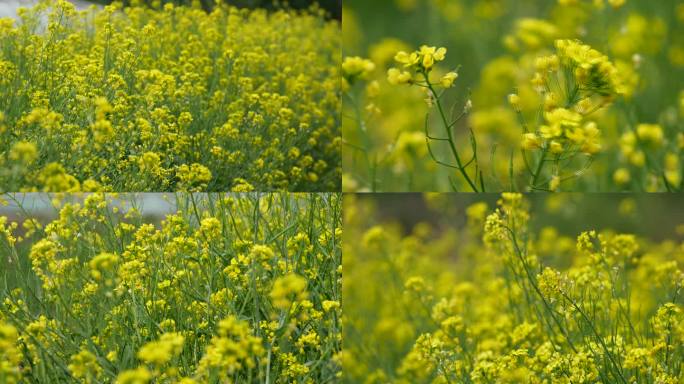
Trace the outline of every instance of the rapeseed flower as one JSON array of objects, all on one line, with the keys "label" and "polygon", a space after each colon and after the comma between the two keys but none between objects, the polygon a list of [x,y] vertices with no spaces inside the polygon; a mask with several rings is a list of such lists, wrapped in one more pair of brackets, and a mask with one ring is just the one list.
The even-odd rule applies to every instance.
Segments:
[{"label": "rapeseed flower", "polygon": [[[163,201],[170,211],[162,219],[145,216],[139,201],[123,195],[96,193],[82,197],[54,195],[55,215],[48,219],[25,212],[26,218],[0,217],[0,245],[11,256],[0,258],[0,285],[9,288],[0,292],[0,383],[77,381],[87,383],[209,382],[213,381],[260,382],[318,382],[335,381],[341,370],[334,356],[341,350],[341,297],[340,200],[337,194],[242,194],[224,195],[180,193]],[[13,194],[6,199],[20,203],[25,197]]]},{"label": "rapeseed flower", "polygon": [[140,348],[137,354],[138,358],[146,363],[152,364],[158,366],[164,365],[180,354],[182,350],[184,342],[184,337],[177,333],[163,333],[158,341],[149,342]]},{"label": "rapeseed flower", "polygon": [[282,310],[286,310],[290,309],[293,303],[306,299],[307,295],[306,289],[307,285],[306,280],[302,277],[295,274],[289,274],[276,280],[271,291],[270,296],[275,307]]},{"label": "rapeseed flower", "polygon": [[[581,232],[575,239],[562,228],[548,226],[540,229],[531,219],[554,222],[555,214],[546,214],[541,207],[557,198],[537,198],[532,209],[527,197],[516,193],[502,194],[495,207],[490,207],[481,199],[455,214],[444,208],[458,204],[450,198],[435,206],[433,195],[423,196],[429,211],[423,212],[434,225],[418,223],[407,229],[392,217],[383,200],[351,195],[345,202],[345,250],[344,319],[343,382],[356,382],[368,379],[405,383],[468,382],[594,383],[599,382],[636,383],[661,382],[676,383],[684,378],[681,372],[684,308],[678,297],[684,278],[679,241],[674,238],[659,240],[609,229]],[[561,195],[563,204],[602,204],[603,200],[573,200]],[[565,219],[576,217],[564,212]],[[624,204],[611,204],[615,210]],[[352,241],[367,238],[374,241]]]},{"label": "rapeseed flower", "polygon": [[135,369],[125,371],[118,375],[116,382],[116,384],[146,384],[150,382],[153,377],[151,373],[148,369],[143,367],[140,367]]},{"label": "rapeseed flower", "polygon": [[18,344],[18,331],[12,326],[0,321],[0,378],[9,384],[18,384],[22,378],[20,364],[22,357]]},{"label": "rapeseed flower", "polygon": [[459,75],[455,72],[449,72],[440,79],[439,83],[442,87],[447,88],[448,88],[452,87],[454,83],[458,76]]},{"label": "rapeseed flower", "polygon": [[[221,5],[206,13],[198,3],[172,7],[151,7],[136,1],[123,8],[120,3],[79,11],[69,1],[46,1],[22,11],[17,20],[2,21],[0,39],[8,48],[0,51],[0,95],[13,107],[2,110],[0,152],[10,155],[0,159],[0,191],[36,191],[59,192],[104,190],[108,191],[247,190],[334,190],[340,183],[340,67],[340,24],[326,19],[319,9],[300,11],[285,9],[271,12],[264,9],[250,10]],[[312,161],[303,163],[284,154],[293,146]],[[296,166],[301,172],[290,172]]]},{"label": "rapeseed flower", "polygon": [[346,57],[342,64],[342,70],[344,78],[349,84],[353,84],[356,79],[367,79],[374,70],[375,69],[375,65],[372,61],[356,56],[354,57]]},{"label": "rapeseed flower", "polygon": [[636,129],[637,137],[642,141],[647,144],[655,146],[660,146],[663,142],[663,132],[662,128],[657,124],[639,124]]},{"label": "rapeseed flower", "polygon": [[70,362],[68,366],[69,370],[74,377],[78,379],[82,379],[85,383],[95,382],[96,378],[100,375],[102,370],[97,361],[97,357],[92,353],[86,349],[82,349],[80,352],[71,357]]},{"label": "rapeseed flower", "polygon": [[[403,190],[468,191],[639,190],[679,191],[681,187],[666,181],[666,169],[668,151],[681,158],[681,89],[674,85],[681,76],[659,76],[684,63],[682,41],[669,37],[681,35],[681,8],[642,0],[561,0],[550,3],[539,0],[526,0],[522,5],[505,0],[464,2],[434,1],[395,1],[384,5],[384,14],[395,16],[378,23],[377,7],[362,7],[360,1],[345,6],[345,15],[355,22],[345,25],[343,55],[368,58],[376,69],[356,85],[343,90],[344,191],[399,191]],[[630,132],[637,134],[638,123],[652,121],[663,129],[660,145],[638,138],[629,154],[623,153],[619,138]],[[582,117],[574,126],[550,125],[544,116],[564,110]],[[426,150],[410,154],[399,146],[418,132],[424,134]],[[612,177],[619,167],[629,170],[631,178],[628,184]],[[378,28],[360,28],[363,21]],[[468,90],[455,90],[461,82]]]},{"label": "rapeseed flower", "polygon": [[25,141],[19,141],[14,144],[10,150],[9,155],[9,159],[20,162],[24,165],[30,165],[36,160],[38,156],[38,152],[36,147],[34,143],[29,142]]}]

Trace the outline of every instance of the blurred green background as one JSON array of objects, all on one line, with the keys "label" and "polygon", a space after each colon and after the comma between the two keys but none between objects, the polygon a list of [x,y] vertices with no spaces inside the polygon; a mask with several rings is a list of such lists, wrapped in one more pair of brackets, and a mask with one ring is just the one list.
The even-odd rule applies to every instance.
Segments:
[{"label": "blurred green background", "polygon": [[[469,189],[464,182],[453,188],[449,181],[454,169],[435,166],[423,143],[426,112],[430,111],[423,101],[425,93],[417,87],[396,86],[387,83],[387,69],[398,66],[393,57],[399,51],[413,51],[423,45],[447,48],[446,58],[436,66],[435,80],[447,71],[458,69],[459,76],[453,88],[443,94],[443,106],[458,113],[469,99],[473,109],[452,128],[462,158],[469,158],[471,129],[477,141],[480,165],[489,191],[508,190],[516,180],[515,189],[524,190],[528,171],[519,152],[521,136],[524,129],[507,98],[510,93],[519,94],[523,120],[534,129],[539,126],[543,97],[532,86],[536,58],[553,53],[555,40],[577,39],[608,56],[629,91],[613,100],[606,108],[597,107],[586,119],[595,121],[600,131],[601,151],[595,155],[589,168],[583,156],[576,156],[557,172],[566,180],[560,188],[565,191],[665,191],[665,187],[657,183],[664,167],[666,152],[673,153],[684,165],[684,145],[678,135],[684,128],[684,50],[684,3],[680,0],[611,0],[374,0],[345,0],[343,6],[343,57],[359,56],[375,62],[374,70],[352,86],[344,103],[343,137],[347,145],[343,157],[347,191],[442,191]],[[620,139],[641,124],[658,124],[662,127],[665,145],[646,148],[647,164],[629,161]],[[432,141],[432,149],[437,158],[452,160],[448,147]],[[430,131],[434,137],[441,133],[441,124],[434,111],[429,118]],[[629,172],[630,180],[616,183],[613,176],[618,169]],[[547,166],[545,178],[552,175]],[[671,163],[668,168],[682,168]]]},{"label": "blurred green background", "polygon": [[[679,20],[682,0],[629,0],[618,10],[607,5],[598,13],[588,9],[561,7],[556,0],[344,0],[343,56],[358,55],[368,57],[371,49],[386,38],[396,38],[415,48],[423,44],[447,47],[448,51],[445,65],[451,67],[460,66],[458,84],[459,89],[476,89],[481,73],[493,59],[512,53],[505,48],[503,38],[514,31],[517,20],[524,18],[545,19],[560,27],[562,35],[576,35],[597,49],[609,54],[617,36],[629,33],[628,28],[642,27],[641,40],[632,42],[643,47],[641,77],[648,80],[636,97],[637,115],[640,121],[656,121],[662,111],[675,103],[678,94],[684,85],[684,63],[673,63],[674,49],[684,47],[684,27]],[[586,29],[572,30],[580,20],[589,20]],[[635,17],[644,20],[645,24],[634,21]],[[504,93],[499,101],[504,102]],[[587,3],[592,1],[578,0]],[[508,89],[506,94],[514,90]]]},{"label": "blurred green background", "polygon": [[[538,194],[528,194],[524,196],[530,203],[531,219],[530,224],[534,233],[547,226],[554,226],[560,234],[575,238],[581,231],[611,229],[617,232],[636,234],[654,240],[675,239],[684,240],[684,196],[677,194],[641,194],[607,193],[588,194],[578,193],[561,193],[552,195]],[[359,201],[370,200],[377,209],[381,221],[397,222],[408,235],[417,223],[428,223],[440,230],[451,228],[463,228],[466,224],[466,208],[472,204],[482,201],[487,203],[489,210],[493,211],[500,194],[441,193],[437,194],[405,193],[386,193],[382,194],[355,194]]]}]

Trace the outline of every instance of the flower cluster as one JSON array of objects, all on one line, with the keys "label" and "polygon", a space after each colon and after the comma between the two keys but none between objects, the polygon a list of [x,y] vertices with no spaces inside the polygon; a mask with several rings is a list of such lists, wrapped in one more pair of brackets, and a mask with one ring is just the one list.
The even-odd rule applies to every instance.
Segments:
[{"label": "flower cluster", "polygon": [[208,14],[199,5],[151,7],[145,5],[121,7],[121,3],[79,11],[68,0],[43,1],[31,9],[20,9],[18,21],[7,19],[0,22],[0,173],[0,191],[236,191],[263,190],[327,191],[340,189],[340,91],[339,22],[326,20],[321,9],[268,11],[240,9],[221,4]]},{"label": "flower cluster", "polygon": [[343,89],[348,89],[350,85],[354,83],[358,79],[367,79],[374,70],[376,65],[370,60],[356,56],[354,57],[346,57],[343,61],[342,65],[343,85]]},{"label": "flower cluster", "polygon": [[[365,58],[374,68],[347,90],[343,102],[343,191],[640,191],[680,191],[683,187],[684,117],[680,107],[682,77],[680,69],[684,64],[683,6],[644,0],[513,0],[479,1],[393,0],[380,7],[366,7],[361,0],[351,0],[345,4],[343,55]],[[659,145],[637,138],[639,124],[659,125],[663,134]],[[449,88],[462,83],[464,90]],[[420,133],[427,145],[420,146]]]},{"label": "flower cluster", "polygon": [[552,56],[539,58],[536,64],[538,71],[535,77],[545,79],[546,72],[558,71],[561,64],[567,70],[572,71],[576,84],[567,84],[567,86],[576,88],[576,93],[567,93],[567,102],[573,102],[577,99],[582,100],[595,94],[609,98],[617,94],[623,94],[627,92],[617,69],[613,63],[606,56],[587,45],[575,40],[555,40],[557,54]]},{"label": "flower cluster", "polygon": [[16,384],[20,382],[21,374],[20,364],[22,356],[18,344],[18,333],[16,328],[0,321],[0,352],[0,379],[5,383],[12,384]]},{"label": "flower cluster", "polygon": [[[387,72],[387,78],[389,83],[394,85],[401,84],[410,84],[414,83],[427,85],[431,85],[432,82],[427,75],[432,71],[436,64],[444,60],[447,52],[446,48],[422,45],[417,51],[409,53],[402,51],[397,52],[394,58],[396,62],[402,65],[402,69],[394,68],[390,68]],[[452,87],[458,76],[457,72],[448,72],[441,77],[436,83],[445,88]],[[415,79],[416,74],[420,76]]]},{"label": "flower cluster", "polygon": [[[334,382],[340,373],[339,354],[341,347],[341,204],[339,194],[294,195],[285,193],[220,195],[180,193],[166,203],[176,208],[162,220],[147,217],[135,196],[118,196],[99,193],[80,198],[73,196],[62,199],[53,197],[59,214],[44,226],[12,224],[5,216],[0,219],[0,246],[3,254],[0,263],[0,382],[167,383],[261,382],[282,383],[307,383]],[[19,203],[24,197],[9,194],[8,199]],[[30,237],[24,228],[34,228]]]},{"label": "flower cluster", "polygon": [[[536,165],[531,171],[532,177],[529,188],[534,189],[543,188],[554,191],[559,188],[562,181],[573,178],[577,175],[575,171],[564,170],[573,166],[572,160],[579,154],[591,156],[596,154],[601,150],[600,131],[595,121],[589,119],[589,115],[610,104],[616,96],[627,92],[616,67],[607,57],[589,46],[574,40],[555,40],[556,53],[548,56],[538,56],[535,61],[535,73],[531,81],[534,88],[540,93],[544,120],[534,131],[529,132],[520,108],[520,97],[516,94],[509,95],[508,101],[519,115],[525,131],[522,141],[523,149],[529,151],[540,149],[541,153],[536,160]],[[545,164],[550,158],[555,165],[545,180],[541,180]]]},{"label": "flower cluster", "polygon": [[[605,199],[590,200],[536,196],[532,205],[521,194],[503,194],[493,209],[482,200],[464,209],[470,199],[443,194],[425,195],[424,202],[430,211],[419,214],[430,222],[417,222],[410,230],[389,218],[395,209],[382,200],[356,195],[346,199],[344,254],[345,342],[342,358],[344,382],[397,383],[632,383],[680,383],[684,378],[684,303],[680,294],[684,288],[684,255],[681,236],[655,241],[633,234],[621,234],[611,229],[584,232],[573,238],[565,227],[539,227],[529,217],[549,223],[559,222],[540,207],[588,203],[605,205]],[[378,205],[383,215],[372,213]],[[464,217],[469,223],[457,225]]]}]

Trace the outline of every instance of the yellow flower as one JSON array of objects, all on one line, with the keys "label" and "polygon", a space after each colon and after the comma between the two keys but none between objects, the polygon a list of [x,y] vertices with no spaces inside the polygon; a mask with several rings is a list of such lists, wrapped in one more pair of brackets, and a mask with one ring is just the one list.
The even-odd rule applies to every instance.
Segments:
[{"label": "yellow flower", "polygon": [[[197,0],[183,0],[184,6],[162,6],[169,1],[146,2],[137,0],[77,12],[68,0],[54,0],[20,11],[22,21],[0,19],[0,39],[17,42],[13,49],[32,58],[24,61],[19,54],[0,57],[0,90],[18,101],[0,117],[4,160],[13,160],[0,175],[2,190],[67,192],[77,190],[75,181],[96,180],[99,189],[127,191],[230,190],[234,179],[243,179],[256,190],[333,190],[340,184],[340,78],[369,75],[375,64],[364,59],[340,61],[340,24],[315,8],[307,11],[251,9],[224,6],[202,13]],[[289,175],[293,163],[280,157],[295,143],[313,164],[324,162],[330,166],[317,170],[304,167],[299,175]],[[54,180],[46,187],[40,172],[58,163],[73,180]],[[45,28],[21,28],[31,23]],[[32,167],[19,167],[18,160]],[[94,189],[92,183],[81,189]],[[34,152],[26,143],[35,145]]]},{"label": "yellow flower", "polygon": [[544,116],[549,125],[557,129],[579,126],[582,119],[582,117],[579,113],[563,108],[557,108],[545,113],[544,112]]},{"label": "yellow flower", "polygon": [[517,111],[521,110],[520,109],[520,99],[519,95],[515,94],[509,94],[508,97],[508,101],[511,106]]},{"label": "yellow flower", "polygon": [[356,56],[352,57],[346,57],[342,64],[342,68],[343,74],[348,80],[351,84],[356,79],[367,79],[370,74],[375,70],[375,65],[372,61]]},{"label": "yellow flower", "polygon": [[119,259],[117,255],[110,253],[101,253],[91,259],[89,265],[91,270],[91,274],[95,280],[100,280],[103,274],[113,270],[114,266],[117,264]]},{"label": "yellow flower", "polygon": [[86,349],[82,349],[80,352],[72,356],[68,368],[73,376],[78,379],[86,379],[87,382],[93,380],[102,370],[97,361],[96,356]]},{"label": "yellow flower", "polygon": [[650,144],[656,146],[660,146],[663,142],[664,137],[662,127],[657,124],[639,124],[637,127],[637,135],[639,139],[647,144]]},{"label": "yellow flower", "polygon": [[[93,193],[81,197],[54,195],[55,216],[44,225],[31,207],[24,207],[27,216],[21,224],[0,215],[0,246],[10,250],[9,256],[0,258],[0,269],[12,275],[20,268],[27,267],[32,279],[11,279],[0,292],[0,384],[16,384],[46,376],[48,381],[145,383],[154,382],[178,382],[190,376],[198,383],[217,382],[259,382],[263,377],[264,363],[271,359],[270,376],[277,379],[289,375],[279,356],[289,350],[297,361],[315,361],[327,367],[310,365],[311,376],[334,380],[339,369],[328,369],[334,365],[333,355],[341,351],[341,219],[340,194],[229,194],[156,196],[165,211],[164,219],[144,216],[137,208],[141,202],[129,195]],[[15,232],[31,238],[22,246],[16,246]],[[8,318],[23,325],[19,331],[5,323]],[[205,287],[202,294],[193,290],[192,286]],[[39,293],[27,301],[29,290]],[[24,369],[32,364],[41,371]]]},{"label": "yellow flower", "polygon": [[440,79],[440,85],[445,88],[447,88],[452,87],[454,83],[458,76],[459,75],[455,72],[449,72]]},{"label": "yellow flower", "polygon": [[209,181],[211,181],[212,177],[211,171],[205,165],[194,163],[189,166],[186,164],[181,165],[176,172],[176,174],[180,181],[180,188],[187,190],[200,190],[204,189]]},{"label": "yellow flower", "polygon": [[245,180],[241,178],[236,178],[234,179],[233,180],[233,185],[231,189],[232,191],[237,192],[250,192],[255,190],[254,186]]},{"label": "yellow flower", "polygon": [[541,148],[541,141],[540,137],[533,133],[525,133],[523,136],[522,144],[522,148],[526,150],[530,150],[537,149]]},{"label": "yellow flower", "polygon": [[645,160],[646,160],[644,152],[639,150],[640,151],[635,151],[628,156],[629,160],[630,163],[637,167],[643,167],[645,164]]},{"label": "yellow flower", "polygon": [[37,159],[38,155],[37,147],[34,143],[25,141],[17,141],[12,147],[9,152],[9,157],[11,160],[18,161],[25,165],[30,165]]},{"label": "yellow flower", "polygon": [[147,363],[159,366],[166,364],[173,358],[179,355],[183,349],[184,337],[178,333],[173,332],[162,334],[158,341],[150,342],[146,344],[138,351],[137,356],[138,358]]},{"label": "yellow flower", "polygon": [[322,303],[322,307],[325,312],[329,312],[335,309],[339,309],[340,305],[339,301],[324,300]]},{"label": "yellow flower", "polygon": [[443,47],[437,48],[423,45],[420,48],[418,53],[421,60],[422,67],[427,71],[431,70],[434,64],[437,62],[444,60],[447,50]]},{"label": "yellow flower", "polygon": [[220,220],[214,217],[209,217],[201,220],[200,225],[200,231],[206,238],[208,240],[218,239],[222,234],[222,226]]},{"label": "yellow flower", "polygon": [[613,178],[614,182],[618,185],[625,185],[629,183],[631,178],[629,170],[625,168],[618,168],[613,174]]},{"label": "yellow flower", "polygon": [[184,111],[186,112],[181,112],[178,118],[178,125],[182,128],[186,128],[192,123],[193,119],[192,115],[190,112]]},{"label": "yellow flower", "polygon": [[621,7],[625,4],[626,0],[608,0],[608,2],[612,7],[616,9]]},{"label": "yellow flower", "polygon": [[674,153],[668,153],[665,155],[664,168],[664,172],[667,182],[671,185],[675,187],[679,187],[682,180],[682,176],[681,172],[679,156]]},{"label": "yellow flower", "polygon": [[152,378],[152,374],[146,367],[140,367],[135,369],[125,371],[119,374],[116,381],[116,384],[148,384]]},{"label": "yellow flower", "polygon": [[37,178],[38,182],[42,185],[42,189],[47,192],[76,192],[80,190],[80,183],[75,177],[67,173],[63,166],[58,163],[49,163],[40,171]]},{"label": "yellow flower", "polygon": [[18,345],[18,333],[16,328],[10,325],[6,324],[0,318],[0,378],[3,378],[9,384],[17,383],[21,382],[22,376],[22,369],[20,365],[22,358],[22,354]]},{"label": "yellow flower", "polygon": [[159,168],[159,164],[161,159],[158,153],[154,152],[145,152],[140,157],[138,161],[139,168],[143,171],[151,171],[153,172]]},{"label": "yellow flower", "polygon": [[294,302],[305,300],[307,296],[306,288],[307,284],[306,279],[296,274],[292,273],[275,280],[270,296],[274,306],[275,307],[282,310],[288,310]]},{"label": "yellow flower", "polygon": [[557,141],[553,140],[549,143],[549,149],[551,153],[556,154],[561,154],[563,151],[563,147],[561,143]]},{"label": "yellow flower", "polygon": [[557,137],[562,135],[563,131],[560,124],[553,124],[551,125],[543,125],[539,128],[542,138],[547,139]]},{"label": "yellow flower", "polygon": [[615,65],[604,55],[587,45],[575,40],[556,40],[555,45],[558,57],[561,63],[564,63],[574,68],[575,79],[583,89],[583,91],[608,97],[614,94],[625,94],[626,88]]},{"label": "yellow flower", "polygon": [[595,122],[588,122],[583,126],[584,132],[584,140],[580,149],[583,152],[587,154],[594,154],[598,153],[601,149],[600,138],[600,132]]},{"label": "yellow flower", "polygon": [[56,112],[48,110],[49,109],[43,107],[39,107],[32,110],[23,118],[23,121],[28,124],[37,124],[44,129],[49,133],[57,132],[61,126],[64,119],[62,115]]},{"label": "yellow flower", "polygon": [[419,63],[420,59],[418,52],[411,52],[410,54],[404,51],[400,51],[394,56],[395,61],[401,64],[404,64],[404,67],[411,67]]},{"label": "yellow flower", "polygon": [[593,154],[597,153],[601,150],[600,137],[600,132],[595,122],[588,122],[583,126],[574,128],[571,130],[566,131],[566,135],[569,140],[575,144],[580,146],[580,150],[584,153],[589,154]]},{"label": "yellow flower", "polygon": [[649,349],[643,348],[630,348],[626,354],[624,363],[624,367],[628,369],[637,369],[642,372],[647,372],[652,365],[652,358],[651,353]]},{"label": "yellow flower", "polygon": [[406,71],[402,71],[396,68],[390,68],[387,73],[387,78],[389,83],[393,85],[405,84],[411,82],[412,78],[410,72]]},{"label": "yellow flower", "polygon": [[554,300],[558,299],[560,294],[565,291],[565,281],[560,272],[549,267],[546,267],[537,277],[538,281],[538,285],[540,290],[544,296],[548,299]]},{"label": "yellow flower", "polygon": [[198,371],[205,375],[210,375],[213,371],[215,376],[223,378],[231,377],[234,373],[244,369],[250,369],[255,367],[254,359],[260,357],[264,352],[261,338],[251,335],[251,331],[247,323],[234,316],[230,316],[219,322],[218,336],[213,337],[207,349],[205,354],[200,361]]},{"label": "yellow flower", "polygon": [[549,189],[552,191],[557,191],[558,187],[559,188],[561,181],[560,177],[557,175],[553,175],[550,180],[549,183]]},{"label": "yellow flower", "polygon": [[395,56],[395,61],[403,65],[407,68],[421,69],[427,72],[431,71],[435,63],[444,60],[447,50],[443,47],[440,48],[423,45],[416,51],[409,53],[400,50]]}]

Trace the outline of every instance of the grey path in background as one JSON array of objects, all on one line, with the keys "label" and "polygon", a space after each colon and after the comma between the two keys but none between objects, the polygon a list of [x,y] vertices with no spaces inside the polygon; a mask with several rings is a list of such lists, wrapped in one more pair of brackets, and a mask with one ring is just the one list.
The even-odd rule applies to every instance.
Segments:
[{"label": "grey path in background", "polygon": [[[38,0],[0,0],[0,18],[9,17],[16,18],[16,12],[19,7],[24,7],[29,8],[38,2]],[[84,9],[88,7],[93,4],[86,1],[76,0],[68,0],[72,3],[79,9]]]},{"label": "grey path in background", "polygon": [[[19,219],[24,217],[23,211],[41,218],[51,218],[56,216],[57,210],[53,207],[50,194],[38,193],[33,193],[19,194],[11,194],[11,198],[7,195],[0,195],[4,199],[10,203],[6,206],[0,206],[0,216],[7,216],[13,219]],[[116,200],[119,207],[124,211],[128,210],[131,206],[130,199],[135,199],[135,205],[144,216],[157,217],[162,217],[175,211],[175,195],[171,193],[143,193],[129,194],[121,193]],[[88,195],[83,193],[80,193],[72,195],[68,200],[75,202],[80,202]]]},{"label": "grey path in background", "polygon": [[[165,198],[163,194],[136,194],[135,197],[138,206],[144,215],[161,217],[173,211],[173,194],[169,195]],[[31,193],[29,194],[17,194],[13,196],[20,202],[23,209],[29,213],[42,217],[52,217],[56,215],[56,211],[50,200],[50,196],[45,194]],[[39,0],[0,0],[0,18],[16,18],[17,14],[17,9],[21,7],[29,8],[39,2]],[[9,205],[5,206],[0,206],[0,216],[8,216],[12,218],[18,218],[22,212],[17,203],[13,201],[9,201]],[[90,2],[78,0],[68,0],[79,9],[85,9],[92,5]],[[122,207],[124,210],[130,207],[130,204],[123,203]],[[81,197],[74,196],[74,200],[82,200],[82,194]],[[123,193],[120,200],[125,200]]]}]

